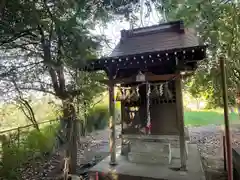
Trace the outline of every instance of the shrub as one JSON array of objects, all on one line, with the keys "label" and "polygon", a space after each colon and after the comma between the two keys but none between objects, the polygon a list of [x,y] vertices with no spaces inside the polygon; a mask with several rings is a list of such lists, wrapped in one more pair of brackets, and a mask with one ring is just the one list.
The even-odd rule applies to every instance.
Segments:
[{"label": "shrub", "polygon": [[[87,117],[86,125],[88,133],[89,132],[91,132],[95,130],[100,130],[106,128],[108,126],[109,116],[109,109],[108,104],[102,104],[95,106],[92,110],[91,108]],[[118,105],[116,105],[116,110],[115,114],[116,120],[117,120],[120,113],[120,106]],[[119,123],[118,121],[117,123]]]},{"label": "shrub", "polygon": [[104,129],[107,125],[108,124],[108,120],[109,116],[108,107],[104,105],[99,105],[97,106],[96,106],[92,109],[90,109],[89,113],[86,120],[87,120],[86,123],[87,130],[88,132],[92,132],[94,130]]},{"label": "shrub", "polygon": [[56,124],[52,125],[51,125],[43,127],[40,132],[36,130],[33,130],[26,134],[21,137],[21,141],[19,146],[17,141],[7,141],[3,144],[2,149],[2,156],[1,169],[0,174],[1,178],[12,179],[16,179],[19,175],[18,168],[25,163],[30,159],[33,159],[38,156],[44,155],[51,152],[55,144],[56,134],[56,128],[57,128]]},{"label": "shrub", "polygon": [[53,148],[55,142],[56,136],[56,126],[54,125],[50,125],[45,127],[40,131],[34,130],[30,132],[27,136],[25,140],[24,147],[24,149],[29,151],[29,154],[35,155],[42,154],[50,152]]}]

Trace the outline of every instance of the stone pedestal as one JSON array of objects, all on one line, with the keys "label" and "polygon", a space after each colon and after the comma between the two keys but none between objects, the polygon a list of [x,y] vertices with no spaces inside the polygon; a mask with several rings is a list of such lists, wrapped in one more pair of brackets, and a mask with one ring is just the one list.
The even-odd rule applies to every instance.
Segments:
[{"label": "stone pedestal", "polygon": [[162,164],[167,165],[165,164],[170,164],[172,159],[171,154],[171,145],[168,143],[164,143],[150,142],[139,140],[135,140],[137,141],[131,142],[130,147],[130,151],[128,154],[128,158],[130,162],[138,163],[155,164]]},{"label": "stone pedestal", "polygon": [[138,163],[131,163],[126,156],[117,155],[117,165],[113,166],[109,165],[110,157],[106,158],[100,162],[95,166],[89,170],[91,180],[103,179],[116,180],[174,180],[204,180],[205,178],[203,169],[202,169],[200,156],[196,144],[188,144],[189,151],[187,165],[188,169],[185,171],[178,170],[180,163],[180,159],[172,159],[171,165],[154,164],[154,165],[150,164]]},{"label": "stone pedestal", "polygon": [[[149,164],[170,165],[172,161],[172,159],[180,159],[180,148],[179,137],[177,136],[155,135],[126,135],[122,137],[129,140],[129,151],[127,155],[129,161],[135,163]],[[188,154],[188,147],[186,142],[186,154]]]}]

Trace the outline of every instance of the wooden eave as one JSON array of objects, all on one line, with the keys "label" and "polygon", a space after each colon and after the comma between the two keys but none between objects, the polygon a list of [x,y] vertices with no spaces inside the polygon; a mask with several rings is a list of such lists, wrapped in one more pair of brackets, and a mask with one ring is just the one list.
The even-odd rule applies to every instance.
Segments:
[{"label": "wooden eave", "polygon": [[148,67],[154,67],[161,66],[164,62],[171,61],[175,61],[176,63],[185,64],[197,62],[202,60],[206,58],[206,50],[207,46],[205,45],[199,45],[201,46],[197,46],[185,48],[172,49],[168,50],[151,52],[147,52],[133,55],[114,57],[107,57],[94,60],[90,60],[84,68],[83,70],[88,71],[92,71],[103,70],[107,72],[107,74],[112,74],[113,71],[124,69],[138,69],[140,70],[145,69]]}]

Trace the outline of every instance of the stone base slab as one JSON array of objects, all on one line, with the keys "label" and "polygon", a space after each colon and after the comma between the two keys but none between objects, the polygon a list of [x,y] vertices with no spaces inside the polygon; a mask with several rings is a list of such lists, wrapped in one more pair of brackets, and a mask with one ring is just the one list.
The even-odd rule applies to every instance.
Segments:
[{"label": "stone base slab", "polygon": [[169,148],[170,144],[168,143],[151,142],[142,141],[140,140],[135,140],[137,141],[130,142],[130,151],[133,152],[149,153],[156,154],[161,154],[159,153],[164,154],[169,153]]},{"label": "stone base slab", "polygon": [[170,180],[205,180],[205,175],[201,166],[201,161],[199,153],[197,147],[197,145],[193,144],[188,144],[189,148],[189,159],[187,162],[187,171],[180,171],[175,169],[180,168],[180,159],[173,159],[171,165],[162,165],[140,164],[132,163],[127,160],[126,156],[121,156],[117,153],[117,165],[113,166],[109,165],[110,157],[105,158],[105,159],[92,168],[90,170],[90,180],[96,180],[101,178],[101,177],[96,178],[96,171],[99,176],[104,176],[102,178],[112,180]]},{"label": "stone base slab", "polygon": [[129,153],[128,154],[128,158],[129,162],[143,164],[151,164],[155,165],[153,164],[164,165],[169,165],[171,162],[171,156],[167,157],[163,155],[159,154],[158,155],[156,154],[152,155],[154,154],[139,153],[135,152],[131,152]]},{"label": "stone base slab", "polygon": [[[161,154],[165,157],[179,158],[180,158],[180,149],[179,136],[165,136],[167,135],[162,136],[150,135],[145,136],[139,135],[141,136],[135,135],[131,135],[129,136],[125,136],[126,139],[128,139],[129,145],[129,152],[145,153],[149,155],[154,155],[159,156],[157,155]],[[188,157],[188,146],[186,141],[185,142],[186,153]],[[170,150],[169,149],[168,151],[169,147],[171,147]]]},{"label": "stone base slab", "polygon": [[147,142],[138,140],[131,144],[130,145],[130,151],[128,154],[128,158],[130,162],[137,163],[156,164],[170,164],[172,159],[171,146],[170,144],[164,144],[156,142]]}]

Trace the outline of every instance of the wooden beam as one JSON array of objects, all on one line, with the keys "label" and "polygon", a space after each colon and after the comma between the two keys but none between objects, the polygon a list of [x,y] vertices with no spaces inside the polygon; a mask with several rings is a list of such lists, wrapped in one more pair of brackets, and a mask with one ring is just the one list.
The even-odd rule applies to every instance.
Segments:
[{"label": "wooden beam", "polygon": [[[161,75],[157,75],[150,73],[146,74],[146,81],[150,82],[161,81],[167,81],[172,79],[175,78],[177,79],[178,78],[181,76],[182,79],[186,78],[193,75],[195,73],[193,72],[188,72],[188,73],[180,75],[181,74],[169,74]],[[112,80],[111,82],[108,80],[101,80],[100,82],[105,84],[108,85],[111,83],[116,84],[126,84],[137,83],[136,78],[136,76],[130,76],[132,77],[125,78],[121,78]]]},{"label": "wooden beam", "polygon": [[[152,82],[157,81],[165,81],[170,80],[175,77],[176,77],[176,74],[172,74],[160,75],[155,75],[151,73],[152,74],[146,74],[146,81]],[[126,84],[137,83],[136,78],[136,76],[130,76],[132,77],[125,78],[121,78],[112,80],[111,83],[116,84]],[[108,80],[102,80],[104,81],[99,81],[105,84],[109,84],[111,82]]]}]

